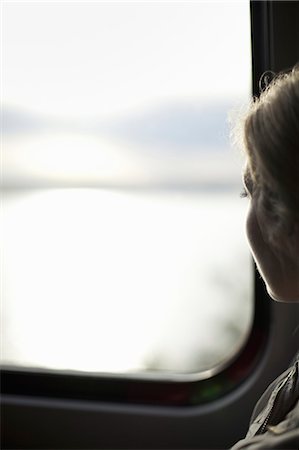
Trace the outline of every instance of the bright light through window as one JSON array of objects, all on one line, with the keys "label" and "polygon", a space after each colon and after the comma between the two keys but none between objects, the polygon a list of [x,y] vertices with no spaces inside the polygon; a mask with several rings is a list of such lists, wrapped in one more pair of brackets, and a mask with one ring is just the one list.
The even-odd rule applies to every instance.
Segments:
[{"label": "bright light through window", "polygon": [[94,372],[125,372],[158,371],[162,374],[199,372],[216,368],[236,354],[245,341],[250,329],[253,311],[251,269],[243,229],[246,201],[239,199],[241,158],[232,150],[229,141],[228,114],[248,101],[250,90],[250,39],[249,4],[245,2],[143,2],[7,2],[2,3],[2,176],[3,244],[2,361],[8,365]]}]

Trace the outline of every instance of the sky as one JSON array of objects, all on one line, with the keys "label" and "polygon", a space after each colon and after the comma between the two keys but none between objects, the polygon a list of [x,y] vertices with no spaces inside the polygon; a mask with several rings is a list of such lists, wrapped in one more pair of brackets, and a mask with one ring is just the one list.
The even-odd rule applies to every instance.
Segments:
[{"label": "sky", "polygon": [[25,2],[3,1],[2,6],[2,98],[4,107],[11,107],[57,117],[114,117],[141,110],[160,103],[166,103],[174,99],[215,98],[243,97],[250,89],[249,1],[225,2],[202,1],[184,2],[124,2]]}]

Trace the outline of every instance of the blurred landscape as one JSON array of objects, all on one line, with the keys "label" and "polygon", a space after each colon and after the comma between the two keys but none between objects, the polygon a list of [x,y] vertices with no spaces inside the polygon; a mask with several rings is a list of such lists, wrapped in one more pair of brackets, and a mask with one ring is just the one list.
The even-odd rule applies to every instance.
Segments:
[{"label": "blurred landscape", "polygon": [[226,361],[241,347],[249,331],[252,315],[250,260],[242,231],[246,205],[238,199],[241,158],[230,149],[227,115],[231,106],[228,102],[205,105],[178,102],[112,120],[59,120],[4,108],[3,202],[5,242],[3,363],[54,369],[102,372],[132,372],[157,371],[169,373],[187,373],[208,370]]},{"label": "blurred landscape", "polygon": [[100,186],[162,188],[184,188],[227,189],[240,184],[239,179],[241,158],[232,151],[229,141],[228,113],[237,106],[228,102],[205,104],[198,102],[176,102],[160,106],[123,117],[116,117],[112,119],[98,120],[93,117],[88,120],[60,120],[22,112],[7,108],[3,112],[4,150],[4,185],[8,187],[25,186],[45,186],[49,185],[64,186]]},{"label": "blurred landscape", "polygon": [[198,372],[214,368],[233,357],[243,344],[250,329],[253,308],[250,258],[243,231],[246,201],[240,199],[242,157],[230,147],[227,115],[249,99],[251,82],[250,13],[249,2],[153,2],[3,2],[3,95],[2,118],[3,294],[2,360],[7,364],[47,369],[123,373],[147,371]]}]

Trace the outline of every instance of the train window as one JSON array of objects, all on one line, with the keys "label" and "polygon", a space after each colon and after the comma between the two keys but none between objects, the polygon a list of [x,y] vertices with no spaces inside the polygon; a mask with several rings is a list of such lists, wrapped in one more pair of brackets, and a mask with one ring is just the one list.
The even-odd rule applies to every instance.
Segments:
[{"label": "train window", "polygon": [[169,374],[210,373],[224,366],[243,346],[250,331],[254,311],[252,269],[243,231],[246,201],[239,200],[241,159],[230,147],[227,114],[249,100],[251,82],[249,2],[138,2],[3,2],[3,32],[2,182],[2,203],[4,220],[2,361],[5,366],[90,373],[145,374],[155,372],[159,378]]}]

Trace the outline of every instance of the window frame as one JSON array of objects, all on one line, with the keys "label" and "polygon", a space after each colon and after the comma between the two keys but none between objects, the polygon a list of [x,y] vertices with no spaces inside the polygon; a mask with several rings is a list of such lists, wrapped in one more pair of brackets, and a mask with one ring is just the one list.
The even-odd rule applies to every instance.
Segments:
[{"label": "window frame", "polygon": [[[235,402],[235,418],[240,414],[240,422],[244,423],[251,409],[250,392],[261,392],[268,380],[273,379],[273,373],[278,372],[290,358],[296,347],[295,339],[290,339],[299,309],[297,304],[287,307],[270,301],[261,278],[255,270],[255,282],[254,317],[251,332],[244,346],[224,370],[206,380],[179,381],[147,379],[132,376],[96,375],[61,374],[38,370],[20,370],[12,367],[3,369],[1,387],[3,415],[3,447],[12,448],[20,446],[18,438],[13,432],[17,423],[26,422],[26,413],[35,409],[37,411],[42,402],[51,401],[78,401],[84,401],[87,409],[100,404],[109,409],[109,404],[119,407],[152,405],[165,412],[165,407],[175,407],[170,416],[186,413],[186,407],[195,407],[187,414],[198,414],[202,421],[196,425],[201,431],[201,444],[208,448],[219,447],[219,436],[211,436],[204,431],[205,420],[201,416],[210,417],[206,406],[212,405],[219,410],[222,421],[225,409],[221,399],[229,403]],[[262,73],[267,70],[279,71],[290,67],[299,60],[299,46],[298,31],[295,26],[299,17],[299,3],[290,1],[250,1],[251,19],[253,80],[253,95],[259,95],[259,80]],[[135,427],[130,436],[131,448],[151,448],[150,432],[153,425],[149,425],[143,436],[138,438]],[[49,441],[49,433],[44,430],[37,432],[36,448],[55,447],[55,436]],[[72,440],[73,430],[64,430],[69,441],[63,448],[85,448],[76,446]],[[233,430],[222,434],[222,446],[232,441],[234,435]],[[111,438],[109,426],[106,431],[101,430],[106,439],[102,440],[107,449]],[[292,344],[287,348],[277,349],[277,343],[281,340]],[[241,413],[236,406],[247,399],[248,404]],[[59,418],[51,417],[53,427],[59,429]],[[33,431],[39,418],[35,414],[35,419],[30,423]],[[173,436],[167,441],[170,449],[176,434],[173,430]],[[115,447],[122,446],[116,437],[112,437]],[[33,439],[27,429],[27,442]],[[84,437],[80,438],[75,434],[77,445]],[[126,412],[125,422],[131,420]],[[288,45],[288,51],[283,53],[284,46]],[[86,448],[97,448],[86,443]],[[52,404],[48,410],[56,411]],[[284,324],[280,321],[281,316],[285,318]],[[138,417],[138,413],[132,413],[132,417]],[[220,419],[215,418],[215,427]],[[288,22],[283,20],[287,14]]]}]

